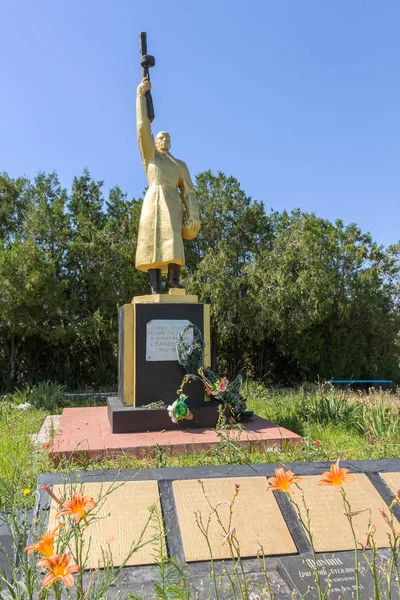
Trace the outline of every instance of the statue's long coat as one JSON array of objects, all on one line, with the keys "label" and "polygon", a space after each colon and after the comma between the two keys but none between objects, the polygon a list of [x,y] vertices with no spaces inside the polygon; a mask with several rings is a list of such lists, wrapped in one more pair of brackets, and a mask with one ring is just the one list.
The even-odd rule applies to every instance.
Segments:
[{"label": "statue's long coat", "polygon": [[157,152],[148,117],[145,97],[138,93],[137,102],[137,128],[139,147],[149,186],[144,199],[140,220],[138,238],[136,258],[136,269],[144,271],[155,268],[160,269],[165,273],[168,269],[168,264],[173,263],[184,266],[185,262],[184,249],[182,237],[183,205],[184,200],[188,216],[198,217],[198,201],[194,191],[194,187],[185,163],[172,157],[169,153]]}]

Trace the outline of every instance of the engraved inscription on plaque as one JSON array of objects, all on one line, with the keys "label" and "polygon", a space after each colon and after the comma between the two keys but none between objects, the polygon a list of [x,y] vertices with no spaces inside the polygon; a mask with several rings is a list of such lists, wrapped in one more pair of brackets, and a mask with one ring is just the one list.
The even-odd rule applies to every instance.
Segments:
[{"label": "engraved inscription on plaque", "polygon": [[379,473],[380,477],[381,477],[392,492],[394,495],[398,495],[397,494],[400,489],[400,472],[393,472],[389,473]]},{"label": "engraved inscription on plaque", "polygon": [[[317,552],[349,550],[354,549],[354,542],[349,522],[346,516],[341,493],[333,487],[327,486],[317,486],[320,476],[304,476],[299,484],[304,493],[305,502],[309,510],[314,546]],[[351,507],[351,512],[364,511],[353,517],[352,521],[357,540],[362,547],[366,544],[368,532],[370,515],[372,523],[375,528],[374,537],[376,546],[382,548],[388,546],[388,529],[379,513],[379,509],[385,505],[383,500],[365,474],[353,474],[356,481],[344,484],[343,488]],[[296,489],[293,498],[300,508],[305,519],[305,514],[300,491]]]},{"label": "engraved inscription on plaque", "polygon": [[[292,589],[296,589],[299,594],[296,598],[318,598],[318,593],[316,583],[314,578],[317,567],[323,592],[329,588],[329,593],[326,597],[330,600],[342,600],[356,597],[357,585],[354,565],[355,561],[354,552],[337,552],[333,553],[316,554],[316,561],[311,557],[298,556],[280,557],[278,564],[278,572]],[[370,553],[359,553],[358,560],[359,588],[362,600],[372,600],[374,596],[374,590],[373,579],[366,559],[371,560]],[[381,587],[383,583],[383,576],[380,581]],[[386,598],[387,594],[381,596]]]},{"label": "engraved inscription on plaque", "polygon": [[[187,562],[210,560],[210,554],[205,537],[201,532],[197,523],[201,521],[206,527],[211,513],[208,535],[214,559],[222,559],[231,557],[229,540],[224,539],[232,528],[237,539],[242,557],[255,557],[260,554],[271,555],[280,555],[296,553],[296,548],[273,494],[266,491],[267,483],[265,477],[242,477],[238,478],[223,478],[196,480],[174,481],[173,487],[185,556]],[[240,488],[232,508],[232,518],[229,524],[230,506],[235,492],[235,484],[239,484]],[[218,521],[209,505],[217,508],[222,525]]]},{"label": "engraved inscription on plaque", "polygon": [[[96,516],[96,520],[92,521],[84,533],[84,539],[90,546],[86,568],[96,568],[104,566],[104,562],[111,563],[115,566],[121,565],[130,551],[133,544],[139,540],[142,533],[146,527],[142,542],[146,542],[154,537],[155,533],[154,523],[148,523],[150,515],[150,507],[155,506],[161,523],[161,509],[157,481],[128,481],[127,482],[103,483],[87,483],[75,486],[72,490],[70,485],[55,485],[53,489],[55,495],[61,499],[71,498],[74,491],[93,497],[99,505],[89,513]],[[132,555],[126,564],[133,565],[154,564],[155,549],[160,548],[160,542],[157,540],[144,545]],[[48,529],[53,530],[56,525],[55,514],[60,509],[53,499],[50,510]],[[104,501],[98,502],[99,497],[105,497]],[[111,492],[105,496],[112,484]],[[164,535],[162,530],[159,535]]]},{"label": "engraved inscription on plaque", "polygon": [[[185,327],[191,324],[188,320],[157,319],[149,321],[146,325],[146,361],[178,361],[178,356],[176,346],[178,341],[178,337]],[[183,335],[183,341],[187,344],[193,343],[193,329],[191,328]]]}]

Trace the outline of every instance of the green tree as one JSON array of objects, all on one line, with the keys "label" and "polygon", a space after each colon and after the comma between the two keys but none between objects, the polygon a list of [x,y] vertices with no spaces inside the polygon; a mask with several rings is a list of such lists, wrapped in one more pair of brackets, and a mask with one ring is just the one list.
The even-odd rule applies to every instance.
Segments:
[{"label": "green tree", "polygon": [[[334,223],[300,211],[266,214],[263,205],[247,196],[235,178],[207,171],[197,176],[197,191],[200,202],[202,229],[197,239],[186,246],[187,267],[183,277],[189,291],[211,305],[213,366],[218,362],[218,371],[231,377],[238,372],[273,382],[293,383],[318,377],[399,378],[400,244],[385,249],[376,244],[354,224]],[[134,268],[138,229],[142,200],[130,199],[116,185],[105,200],[101,183],[92,179],[87,169],[81,176],[74,178],[70,195],[61,187],[56,174],[41,173],[31,182],[25,178],[12,179],[6,174],[0,175],[0,362],[3,388],[40,379],[53,379],[75,388],[115,385],[117,380],[117,309],[136,295],[148,293],[147,277]]]},{"label": "green tree", "polygon": [[6,173],[0,173],[0,241],[3,246],[12,240],[13,236],[21,232],[24,220],[27,203],[27,198],[30,192],[30,183],[28,179],[23,177],[15,179],[10,178]]},{"label": "green tree", "polygon": [[19,215],[23,215],[23,219],[11,220],[11,232],[2,236],[0,251],[0,278],[2,287],[0,306],[0,332],[5,350],[4,360],[5,386],[13,385],[20,377],[35,378],[35,371],[41,374],[40,360],[47,362],[42,350],[44,344],[47,348],[46,355],[51,351],[49,346],[57,340],[61,332],[60,321],[64,284],[59,266],[61,256],[59,247],[61,236],[57,226],[57,214],[62,216],[65,199],[65,193],[60,187],[55,175],[46,176],[40,173],[32,186],[25,183],[21,187],[21,180],[7,180],[8,189],[15,200],[16,205],[20,204]]},{"label": "green tree", "polygon": [[270,366],[269,374],[273,380],[295,381],[299,379],[315,380],[319,376],[323,378],[377,378],[396,376],[398,363],[397,334],[399,329],[398,296],[395,283],[399,276],[399,263],[392,249],[387,251],[373,243],[370,234],[363,234],[354,223],[345,228],[341,220],[334,224],[296,209],[293,213],[273,214],[275,241],[270,249],[263,249],[256,257],[251,269],[252,289],[257,302],[262,333],[261,348],[266,342],[271,352],[265,356]]},{"label": "green tree", "polygon": [[218,356],[218,368],[231,374],[249,367],[246,347],[258,326],[253,297],[249,291],[247,267],[251,264],[260,246],[268,247],[271,241],[271,229],[269,220],[266,216],[263,205],[247,196],[234,177],[229,177],[220,172],[216,176],[209,171],[197,175],[196,188],[199,199],[202,229],[195,241],[188,244],[187,255],[188,272],[185,278],[185,282],[191,292],[196,293],[201,301],[211,305],[213,366],[215,369]]},{"label": "green tree", "polygon": [[68,207],[73,226],[68,252],[67,264],[68,280],[68,312],[70,327],[74,335],[74,343],[69,347],[73,355],[69,362],[75,367],[70,379],[74,382],[94,386],[117,381],[118,315],[118,308],[125,303],[131,302],[133,296],[144,293],[146,284],[145,277],[134,269],[138,223],[141,201],[129,200],[117,186],[111,190],[107,201],[103,199],[102,190],[103,183],[93,181],[86,169],[82,176],[74,179]]}]

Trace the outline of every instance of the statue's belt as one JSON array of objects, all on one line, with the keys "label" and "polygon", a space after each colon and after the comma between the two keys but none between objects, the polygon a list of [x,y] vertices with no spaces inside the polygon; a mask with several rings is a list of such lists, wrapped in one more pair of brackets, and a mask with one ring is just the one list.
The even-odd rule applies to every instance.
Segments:
[{"label": "statue's belt", "polygon": [[152,183],[149,187],[148,189],[157,188],[161,187],[162,188],[169,188],[173,190],[174,191],[179,193],[178,190],[177,186],[176,186],[172,184],[171,185],[162,183]]}]

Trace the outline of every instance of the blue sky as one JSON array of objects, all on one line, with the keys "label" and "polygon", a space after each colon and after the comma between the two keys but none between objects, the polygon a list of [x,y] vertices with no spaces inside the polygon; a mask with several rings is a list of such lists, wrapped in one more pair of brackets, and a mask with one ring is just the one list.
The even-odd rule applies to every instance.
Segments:
[{"label": "blue sky", "polygon": [[0,171],[33,177],[39,170],[58,172],[62,185],[69,187],[73,178],[87,166],[94,178],[104,180],[106,190],[117,183],[131,196],[139,197],[146,183],[136,143],[135,124],[135,96],[140,77],[138,34],[142,29],[148,32],[149,52],[156,56],[157,65],[152,71],[153,92],[156,114],[155,131],[167,129],[172,137],[172,154],[186,161],[193,176],[204,169],[221,170],[238,178],[247,194],[265,203],[267,211],[300,208],[331,220],[354,221],[384,246],[400,240],[400,3],[396,0],[332,0],[250,0],[246,2],[218,0],[67,0],[0,0],[0,60],[2,91],[0,95]]}]

